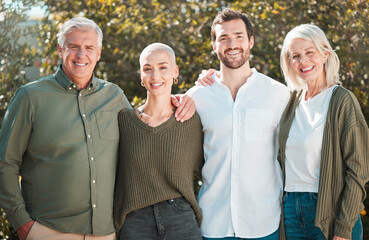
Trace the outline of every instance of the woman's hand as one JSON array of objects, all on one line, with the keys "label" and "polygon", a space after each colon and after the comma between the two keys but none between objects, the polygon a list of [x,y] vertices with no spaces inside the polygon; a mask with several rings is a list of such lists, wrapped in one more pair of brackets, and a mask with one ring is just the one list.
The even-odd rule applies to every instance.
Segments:
[{"label": "woman's hand", "polygon": [[201,75],[200,73],[198,80],[194,83],[198,86],[200,85],[204,86],[211,85],[214,83],[214,78],[213,80],[212,75],[217,71],[214,69],[211,69],[207,70],[202,70]]},{"label": "woman's hand", "polygon": [[344,238],[334,235],[332,239],[333,240],[350,240],[345,238]]}]

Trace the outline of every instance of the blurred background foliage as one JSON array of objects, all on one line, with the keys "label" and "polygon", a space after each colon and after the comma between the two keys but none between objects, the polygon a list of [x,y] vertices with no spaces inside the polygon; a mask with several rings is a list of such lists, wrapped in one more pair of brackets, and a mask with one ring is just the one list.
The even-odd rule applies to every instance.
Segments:
[{"label": "blurred background foliage", "polygon": [[[369,85],[368,81],[369,67],[369,38],[368,34],[369,20],[369,0],[348,0],[344,1],[328,0],[275,0],[246,0],[238,1],[208,0],[204,1],[194,0],[173,1],[169,0],[67,0],[63,1],[51,0],[13,0],[11,5],[6,5],[0,0],[0,121],[1,121],[11,97],[19,86],[26,81],[25,70],[28,65],[38,65],[42,77],[54,73],[59,63],[56,35],[62,23],[75,16],[84,16],[94,20],[102,29],[104,34],[102,56],[95,70],[96,76],[119,85],[125,92],[133,106],[141,104],[146,93],[139,83],[139,68],[138,57],[144,47],[153,42],[162,42],[172,46],[176,54],[180,72],[179,83],[172,92],[184,92],[193,85],[202,69],[219,68],[219,62],[211,47],[210,34],[211,23],[219,10],[228,7],[247,13],[255,28],[255,45],[251,53],[251,66],[279,81],[284,83],[279,64],[279,56],[284,37],[288,31],[298,24],[313,23],[323,29],[340,59],[341,63],[340,75],[343,86],[351,90],[358,98],[368,123],[369,120]],[[29,28],[24,31],[17,29],[16,24],[25,20],[24,10],[35,4],[46,6],[46,15],[36,29]],[[25,43],[21,44],[18,41],[19,37],[26,34],[37,34],[39,41],[39,51]],[[0,213],[0,237],[6,235],[6,224]],[[369,221],[363,216],[364,226],[368,229]],[[8,230],[8,237],[12,235]]]}]

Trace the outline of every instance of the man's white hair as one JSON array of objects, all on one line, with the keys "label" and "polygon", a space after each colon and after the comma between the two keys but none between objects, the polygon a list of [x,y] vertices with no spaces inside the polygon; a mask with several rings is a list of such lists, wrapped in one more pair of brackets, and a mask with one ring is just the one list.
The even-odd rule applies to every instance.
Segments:
[{"label": "man's white hair", "polygon": [[90,31],[96,31],[98,40],[98,47],[101,48],[102,44],[103,35],[102,31],[98,25],[93,21],[84,17],[76,17],[71,19],[64,23],[57,35],[58,41],[58,45],[59,43],[60,47],[64,48],[64,44],[66,39],[66,35],[67,35],[75,30]]}]

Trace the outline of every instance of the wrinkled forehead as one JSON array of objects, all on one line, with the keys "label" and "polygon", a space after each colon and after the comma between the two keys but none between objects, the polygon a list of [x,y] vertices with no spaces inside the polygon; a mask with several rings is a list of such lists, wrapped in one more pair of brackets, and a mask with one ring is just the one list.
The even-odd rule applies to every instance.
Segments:
[{"label": "wrinkled forehead", "polygon": [[95,30],[86,30],[74,29],[74,30],[65,35],[65,43],[70,44],[70,43],[77,44],[83,43],[91,45],[98,45],[98,36]]}]

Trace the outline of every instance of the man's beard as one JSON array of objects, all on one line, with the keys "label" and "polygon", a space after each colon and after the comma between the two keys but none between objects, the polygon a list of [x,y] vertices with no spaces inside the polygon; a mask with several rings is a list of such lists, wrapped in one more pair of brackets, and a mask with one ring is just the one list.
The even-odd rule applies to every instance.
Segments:
[{"label": "man's beard", "polygon": [[[249,57],[250,50],[248,48],[246,52],[242,49],[240,48],[237,48],[233,49],[228,49],[224,51],[224,54],[219,53],[218,56],[220,61],[227,67],[231,69],[237,69],[243,66],[247,61]],[[240,50],[241,52],[241,59],[237,61],[233,60],[231,61],[226,57],[227,52],[231,51],[233,50]]]}]

